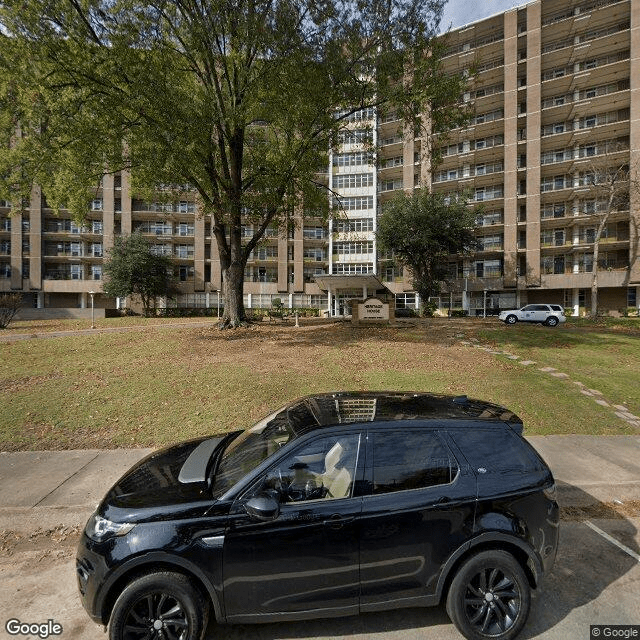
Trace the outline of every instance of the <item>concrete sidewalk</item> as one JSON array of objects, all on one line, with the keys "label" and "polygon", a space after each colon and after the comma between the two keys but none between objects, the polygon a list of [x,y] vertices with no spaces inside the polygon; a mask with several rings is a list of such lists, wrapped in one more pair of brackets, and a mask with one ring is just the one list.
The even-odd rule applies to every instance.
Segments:
[{"label": "concrete sidewalk", "polygon": [[[152,451],[151,449],[119,449],[115,450],[85,450],[0,453],[0,508],[30,509],[40,507],[95,507],[108,488],[134,463]],[[640,500],[640,436],[559,436],[533,436],[528,439],[550,466],[558,483],[561,504],[567,506],[582,506],[590,502],[602,502]]]}]

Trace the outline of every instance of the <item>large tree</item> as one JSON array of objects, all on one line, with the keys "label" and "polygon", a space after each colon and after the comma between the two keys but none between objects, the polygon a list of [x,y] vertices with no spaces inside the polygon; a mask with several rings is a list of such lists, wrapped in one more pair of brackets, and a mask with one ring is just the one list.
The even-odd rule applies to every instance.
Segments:
[{"label": "large tree", "polygon": [[139,298],[142,303],[145,315],[149,316],[156,308],[158,297],[169,297],[174,293],[175,285],[175,279],[173,275],[173,263],[168,256],[155,254],[150,243],[139,231],[127,236],[115,237],[114,247],[109,251],[104,264],[105,279],[104,286],[104,291],[107,295],[124,298],[130,296]]},{"label": "large tree", "polygon": [[[196,190],[203,213],[211,216],[224,281],[225,325],[241,324],[244,314],[242,298],[244,269],[249,255],[269,226],[285,226],[292,212],[303,200],[308,211],[327,199],[317,172],[326,167],[326,154],[353,111],[369,107],[393,110],[417,128],[444,131],[462,121],[456,103],[465,79],[444,74],[440,64],[443,42],[434,38],[445,0],[157,0],[143,3],[136,0],[6,0],[0,6],[0,131],[5,143],[0,154],[0,197],[26,197],[34,180],[41,185],[50,205],[67,208],[81,218],[103,173],[130,169],[135,192],[149,198],[162,182],[167,197],[177,199],[184,183]],[[241,220],[253,225],[255,233],[242,242]]]},{"label": "large tree", "polygon": [[442,283],[447,279],[450,256],[468,252],[476,245],[474,230],[476,213],[462,197],[456,199],[421,188],[410,195],[402,193],[386,204],[378,224],[377,239],[382,249],[392,253],[396,261],[411,270],[413,288],[420,294],[423,304],[427,302],[429,296],[439,295]]}]

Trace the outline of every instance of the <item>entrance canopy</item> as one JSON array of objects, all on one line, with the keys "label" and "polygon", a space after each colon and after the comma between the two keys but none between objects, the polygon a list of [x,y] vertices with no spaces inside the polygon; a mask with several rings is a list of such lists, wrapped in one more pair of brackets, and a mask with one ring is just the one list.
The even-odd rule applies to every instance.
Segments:
[{"label": "entrance canopy", "polygon": [[321,290],[328,292],[328,301],[327,312],[329,316],[340,316],[351,315],[351,299],[364,299],[382,293],[387,294],[391,293],[387,288],[375,275],[369,274],[343,275],[327,275],[315,275],[315,281]]}]

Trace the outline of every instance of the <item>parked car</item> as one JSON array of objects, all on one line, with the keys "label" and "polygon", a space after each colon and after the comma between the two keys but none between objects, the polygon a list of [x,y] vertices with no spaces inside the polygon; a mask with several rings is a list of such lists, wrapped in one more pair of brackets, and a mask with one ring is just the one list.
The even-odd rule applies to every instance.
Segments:
[{"label": "parked car", "polygon": [[517,310],[505,310],[500,312],[499,319],[507,324],[513,325],[519,322],[531,322],[544,324],[551,327],[555,327],[560,323],[566,322],[566,318],[564,314],[564,310],[561,305],[549,304],[529,304]]},{"label": "parked car", "polygon": [[86,525],[77,553],[77,577],[83,605],[93,620],[109,627],[110,640],[167,639],[200,640],[211,615],[220,623],[266,622],[340,616],[401,607],[435,605],[444,600],[449,617],[466,638],[513,639],[526,624],[532,591],[552,568],[557,550],[559,513],[553,476],[544,461],[522,437],[523,423],[513,412],[497,405],[467,398],[420,393],[364,392],[323,394],[303,398],[279,410],[247,430],[183,443],[154,453],[135,465],[110,489]]}]

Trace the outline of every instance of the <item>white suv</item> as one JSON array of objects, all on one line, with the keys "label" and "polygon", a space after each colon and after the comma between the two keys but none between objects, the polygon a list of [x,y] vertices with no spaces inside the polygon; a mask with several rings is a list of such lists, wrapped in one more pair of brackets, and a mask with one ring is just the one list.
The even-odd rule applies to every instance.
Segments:
[{"label": "white suv", "polygon": [[544,324],[551,327],[555,327],[560,323],[566,322],[566,318],[564,315],[564,310],[561,305],[551,304],[530,304],[518,310],[505,310],[500,312],[499,319],[507,324],[513,325],[519,321],[524,322],[531,322]]}]

